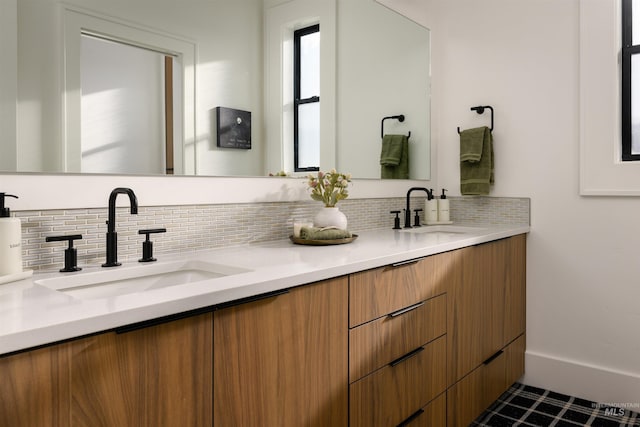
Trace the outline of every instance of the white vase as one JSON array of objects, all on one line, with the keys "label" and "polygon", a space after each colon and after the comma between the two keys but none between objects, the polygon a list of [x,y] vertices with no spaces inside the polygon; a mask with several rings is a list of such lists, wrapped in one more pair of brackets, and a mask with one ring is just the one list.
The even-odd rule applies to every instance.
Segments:
[{"label": "white vase", "polygon": [[344,213],[341,212],[338,207],[323,207],[314,218],[314,226],[322,228],[325,227],[336,227],[340,229],[347,230],[347,218]]}]

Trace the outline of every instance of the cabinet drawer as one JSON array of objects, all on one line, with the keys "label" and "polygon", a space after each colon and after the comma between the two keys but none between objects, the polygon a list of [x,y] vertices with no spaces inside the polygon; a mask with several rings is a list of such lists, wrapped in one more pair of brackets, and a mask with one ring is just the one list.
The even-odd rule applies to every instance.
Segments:
[{"label": "cabinet drawer", "polygon": [[446,382],[445,368],[446,354],[446,341],[443,336],[425,346],[411,357],[399,362],[393,366],[388,365],[361,379],[351,384],[349,388],[350,406],[350,427],[356,427],[395,426],[404,421],[421,408],[445,390]]},{"label": "cabinet drawer", "polygon": [[501,352],[480,366],[449,388],[447,392],[447,401],[448,423],[450,427],[466,427],[518,379],[524,374],[525,335],[521,336],[505,347]]},{"label": "cabinet drawer", "polygon": [[350,296],[350,328],[358,325],[443,293],[452,282],[457,283],[461,278],[460,262],[464,249],[435,255],[421,259],[357,273],[351,275],[349,288]]},{"label": "cabinet drawer", "polygon": [[443,393],[426,406],[410,416],[397,426],[406,427],[446,427],[446,393]]},{"label": "cabinet drawer", "polygon": [[442,295],[408,307],[357,327],[349,331],[349,371],[350,383],[385,365],[418,347],[425,344],[446,333],[446,295]]}]

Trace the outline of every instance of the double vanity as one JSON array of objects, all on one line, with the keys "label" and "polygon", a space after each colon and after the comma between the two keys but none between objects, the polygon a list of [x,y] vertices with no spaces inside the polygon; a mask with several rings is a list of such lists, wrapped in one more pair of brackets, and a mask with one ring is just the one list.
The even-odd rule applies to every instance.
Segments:
[{"label": "double vanity", "polygon": [[525,277],[527,225],[454,225],[395,230],[387,229],[363,231],[352,244],[329,246],[298,246],[284,240],[205,251],[173,257],[165,255],[156,263],[124,263],[118,268],[85,267],[82,272],[42,274],[0,287],[0,367],[4,379],[0,384],[0,426],[42,425],[339,426],[465,426],[524,373],[525,327]]}]

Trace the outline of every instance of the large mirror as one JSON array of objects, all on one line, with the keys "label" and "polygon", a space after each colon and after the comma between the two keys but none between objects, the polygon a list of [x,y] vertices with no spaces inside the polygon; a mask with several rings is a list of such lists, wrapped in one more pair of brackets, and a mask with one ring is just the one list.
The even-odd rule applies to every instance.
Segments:
[{"label": "large mirror", "polygon": [[[320,24],[319,113],[310,127],[318,132],[318,165],[322,170],[336,167],[358,178],[380,178],[380,158],[383,134],[409,134],[408,152],[410,179],[430,179],[430,31],[373,0],[115,0],[2,0],[0,19],[5,36],[0,43],[0,68],[3,72],[0,155],[0,170],[11,172],[153,174],[172,174],[218,176],[264,176],[281,171],[295,175],[293,164],[297,152],[294,134],[294,91],[294,34],[297,29]],[[392,117],[383,122],[382,118],[403,115],[404,122]]]}]

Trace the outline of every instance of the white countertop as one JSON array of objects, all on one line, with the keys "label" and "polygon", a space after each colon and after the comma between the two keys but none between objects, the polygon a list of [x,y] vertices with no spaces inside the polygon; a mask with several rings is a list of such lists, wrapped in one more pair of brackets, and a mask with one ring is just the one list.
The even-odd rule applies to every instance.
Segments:
[{"label": "white countertop", "polygon": [[[345,245],[317,246],[295,245],[288,240],[251,244],[205,251],[180,256],[160,255],[158,263],[182,259],[199,260],[247,269],[249,272],[181,285],[100,299],[81,300],[34,283],[42,278],[71,276],[104,269],[99,266],[83,266],[83,271],[76,273],[60,273],[36,274],[31,278],[11,283],[0,285],[0,354],[4,354],[152,319],[215,305],[243,298],[344,275],[415,258],[421,257],[529,232],[529,225],[493,225],[469,224],[484,229],[473,233],[457,234],[417,234],[384,229],[362,232],[354,242]],[[139,262],[130,262],[114,268],[122,269],[140,267]]]}]

